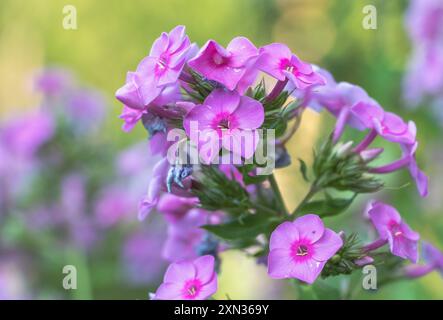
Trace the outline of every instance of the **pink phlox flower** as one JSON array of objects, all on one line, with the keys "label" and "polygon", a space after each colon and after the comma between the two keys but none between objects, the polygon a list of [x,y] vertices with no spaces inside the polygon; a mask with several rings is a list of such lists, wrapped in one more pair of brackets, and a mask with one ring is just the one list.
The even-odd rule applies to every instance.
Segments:
[{"label": "pink phlox flower", "polygon": [[172,263],[168,268],[164,277],[163,282],[157,290],[153,298],[157,300],[203,300],[208,298],[214,294],[217,290],[217,275],[215,272],[215,260],[213,256],[209,255],[204,255],[193,260],[189,260]]},{"label": "pink phlox flower", "polygon": [[268,259],[268,273],[271,278],[281,279],[282,278],[295,278],[311,284],[317,279],[326,263],[343,245],[343,241],[339,235],[330,229],[324,227],[322,220],[317,215],[309,214],[298,218],[292,222],[284,222],[275,229],[271,235],[270,244],[270,251]]}]

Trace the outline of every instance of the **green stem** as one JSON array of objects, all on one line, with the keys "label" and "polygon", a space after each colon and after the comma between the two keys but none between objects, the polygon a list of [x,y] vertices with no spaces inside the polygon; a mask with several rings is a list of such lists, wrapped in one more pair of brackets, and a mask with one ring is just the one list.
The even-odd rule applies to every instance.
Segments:
[{"label": "green stem", "polygon": [[277,201],[279,201],[278,202],[280,209],[284,214],[284,215],[288,215],[288,212],[286,207],[281,193],[276,180],[274,174],[270,174],[272,175],[269,175],[268,179],[272,188]]}]

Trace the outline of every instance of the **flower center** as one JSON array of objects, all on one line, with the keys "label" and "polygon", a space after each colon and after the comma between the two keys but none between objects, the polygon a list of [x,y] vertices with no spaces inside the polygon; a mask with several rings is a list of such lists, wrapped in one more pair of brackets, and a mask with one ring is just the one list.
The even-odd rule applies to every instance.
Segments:
[{"label": "flower center", "polygon": [[297,73],[297,69],[289,60],[285,59],[281,61],[281,69],[285,70],[291,73],[295,74]]},{"label": "flower center", "polygon": [[183,296],[188,299],[194,299],[199,293],[201,289],[201,284],[199,280],[197,279],[191,279],[186,282],[184,287],[183,290]]},{"label": "flower center", "polygon": [[224,64],[224,57],[223,57],[218,53],[214,53],[213,58],[212,56],[213,61],[216,65],[220,65]]},{"label": "flower center", "polygon": [[308,249],[305,245],[301,245],[297,248],[296,253],[296,255],[299,256],[304,256],[308,254]]},{"label": "flower center", "polygon": [[313,253],[313,247],[309,240],[304,239],[300,239],[300,240],[293,242],[292,246],[291,247],[291,256],[294,262],[299,263],[299,262],[303,262],[310,259],[312,257]]},{"label": "flower center", "polygon": [[393,222],[391,222],[389,227],[392,234],[396,237],[402,236],[403,234],[402,230],[401,230],[399,225],[397,223]]},{"label": "flower center", "polygon": [[222,112],[222,113],[216,115],[212,122],[212,128],[218,132],[219,136],[222,136],[225,131],[234,130],[237,126],[237,121],[235,116],[226,112]]},{"label": "flower center", "polygon": [[228,117],[227,119],[223,119],[218,123],[217,127],[220,129],[229,129],[230,125],[230,120]]}]

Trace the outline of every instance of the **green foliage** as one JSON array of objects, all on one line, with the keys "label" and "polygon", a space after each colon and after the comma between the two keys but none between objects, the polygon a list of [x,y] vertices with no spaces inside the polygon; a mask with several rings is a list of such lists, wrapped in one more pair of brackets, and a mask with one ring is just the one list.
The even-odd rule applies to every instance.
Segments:
[{"label": "green foliage", "polygon": [[351,205],[355,198],[356,198],[357,194],[355,194],[349,198],[336,198],[332,197],[329,193],[325,192],[325,198],[321,200],[317,200],[309,202],[301,206],[296,212],[300,215],[310,213],[314,213],[318,215],[323,218],[328,217],[334,216],[339,214],[346,210]]},{"label": "green foliage", "polygon": [[339,150],[344,146],[334,146],[332,139],[328,139],[323,145],[317,155],[315,155],[313,167],[313,171],[316,177],[316,188],[334,188],[338,190],[349,191],[357,193],[372,193],[380,190],[384,186],[383,182],[374,176],[368,173],[369,168],[362,160],[358,154],[353,153],[348,150]]},{"label": "green foliage", "polygon": [[193,189],[194,193],[199,199],[202,207],[208,210],[223,210],[237,216],[245,213],[249,209],[250,205],[249,196],[245,189],[236,180],[230,179],[222,172],[217,168],[213,166],[205,166],[201,166],[201,173],[202,175],[200,185]]},{"label": "green foliage", "polygon": [[355,264],[355,260],[361,259],[364,255],[361,249],[360,242],[357,235],[354,233],[347,237],[343,241],[343,245],[337,253],[330,259],[328,261],[322,271],[321,276],[324,278],[331,276],[334,276],[342,274],[351,274],[355,270],[361,268]]},{"label": "green foliage", "polygon": [[261,234],[268,234],[275,228],[280,221],[278,218],[263,213],[255,214],[248,213],[223,224],[215,225],[206,225],[202,227],[211,232],[220,238],[229,242],[234,241],[248,241],[252,243],[257,236]]}]

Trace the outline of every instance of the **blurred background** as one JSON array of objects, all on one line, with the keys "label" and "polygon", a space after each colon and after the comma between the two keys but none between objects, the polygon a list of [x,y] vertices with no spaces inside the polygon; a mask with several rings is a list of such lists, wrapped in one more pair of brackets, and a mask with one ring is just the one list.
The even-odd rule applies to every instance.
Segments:
[{"label": "blurred background", "polygon": [[[159,285],[167,264],[161,259],[159,250],[166,228],[161,219],[140,223],[136,217],[138,198],[144,193],[148,182],[139,177],[147,177],[154,161],[146,158],[146,132],[140,125],[128,135],[121,130],[121,105],[114,98],[114,92],[123,84],[127,70],[134,70],[141,58],[148,54],[152,43],[162,31],[168,31],[178,24],[184,24],[191,39],[200,45],[212,38],[225,46],[236,35],[246,36],[258,46],[273,42],[284,42],[301,58],[331,71],[337,81],[346,81],[360,85],[385,108],[417,123],[419,144],[418,161],[431,180],[429,197],[423,200],[419,197],[406,171],[384,177],[388,188],[372,197],[392,203],[413,228],[439,248],[443,248],[443,142],[443,105],[425,100],[412,105],[405,100],[404,81],[414,48],[407,31],[408,20],[405,16],[409,1],[357,0],[193,0],[135,0],[131,1],[103,0],[1,0],[0,5],[0,122],[6,132],[20,140],[30,136],[43,146],[45,165],[28,159],[34,155],[23,154],[6,143],[0,151],[0,247],[0,298],[61,299],[146,299]],[[239,252],[228,251],[222,254],[223,263],[217,299],[233,299],[294,298],[293,288],[283,281],[271,280],[266,275],[266,268]],[[355,292],[352,298],[373,299],[443,299],[443,279],[435,272],[416,281],[402,281],[391,284],[376,292]],[[314,147],[334,126],[333,118],[308,110],[301,127],[290,143],[290,152],[293,159],[301,158],[310,164]],[[308,185],[301,179],[296,161],[289,167],[276,172],[287,206],[293,209],[306,193]],[[339,221],[325,221],[333,228],[345,228],[345,232],[359,231],[364,235],[368,233],[362,221],[362,212],[369,197],[361,196]],[[78,269],[78,290],[65,290],[62,285],[64,265],[75,265]],[[77,9],[77,30],[63,29],[63,7],[69,4]],[[363,7],[373,5],[377,11],[377,29],[363,29]],[[14,212],[6,212],[7,201],[14,201],[16,193],[25,194]],[[6,162],[10,147],[23,159],[12,167]],[[44,119],[42,110],[61,106],[62,112],[54,112],[53,119]],[[396,159],[400,151],[386,144],[387,158]],[[16,136],[17,121],[24,121],[27,131]],[[361,138],[360,132],[348,131],[346,138],[354,141]],[[58,138],[52,143],[46,143],[49,138],[36,134],[43,131]],[[12,179],[13,193],[2,196]],[[56,96],[52,93],[54,83],[62,85]],[[50,122],[55,120],[64,123],[55,130]],[[79,117],[81,125],[70,123],[71,117]],[[72,203],[84,203],[83,207],[73,208]],[[85,113],[71,113],[84,107]]]}]

